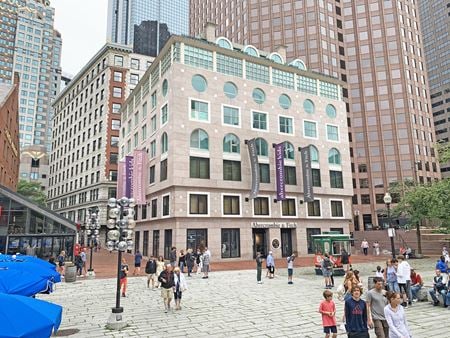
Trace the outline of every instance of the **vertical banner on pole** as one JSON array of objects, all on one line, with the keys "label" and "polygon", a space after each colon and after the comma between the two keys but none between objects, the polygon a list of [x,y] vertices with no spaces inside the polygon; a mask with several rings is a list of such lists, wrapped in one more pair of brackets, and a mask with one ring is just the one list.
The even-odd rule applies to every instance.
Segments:
[{"label": "vertical banner on pole", "polygon": [[314,202],[314,198],[312,176],[311,159],[310,146],[301,148],[301,157],[303,177],[304,200],[306,202]]},{"label": "vertical banner on pole", "polygon": [[125,188],[125,197],[130,198],[133,196],[133,188],[132,184],[133,170],[133,156],[126,156],[125,159],[125,179],[126,183]]},{"label": "vertical banner on pole", "polygon": [[286,199],[285,186],[285,182],[284,178],[285,174],[284,161],[284,143],[280,143],[275,145],[275,165],[276,173],[277,195],[277,201],[281,201]]},{"label": "vertical banner on pole", "polygon": [[119,161],[118,166],[118,176],[117,187],[116,198],[119,199],[123,197],[125,193],[126,187],[126,178],[125,161]]},{"label": "vertical banner on pole", "polygon": [[137,205],[142,205],[146,203],[145,192],[145,175],[146,171],[144,169],[146,166],[147,159],[146,156],[147,154],[145,150],[134,150],[133,155],[134,160],[133,167],[133,176],[132,180],[133,184],[133,196]]},{"label": "vertical banner on pole", "polygon": [[256,142],[255,138],[247,141],[247,143],[249,155],[251,167],[251,171],[252,181],[251,190],[249,196],[250,200],[257,197],[259,192],[260,178],[259,166],[257,154]]}]

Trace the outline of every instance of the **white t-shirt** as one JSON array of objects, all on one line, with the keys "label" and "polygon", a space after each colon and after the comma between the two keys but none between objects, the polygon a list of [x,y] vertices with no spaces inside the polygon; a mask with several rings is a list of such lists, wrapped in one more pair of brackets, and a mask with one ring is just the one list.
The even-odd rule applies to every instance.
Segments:
[{"label": "white t-shirt", "polygon": [[398,265],[397,272],[397,280],[399,284],[406,284],[407,281],[410,280],[411,268],[408,262],[407,261],[403,261]]}]

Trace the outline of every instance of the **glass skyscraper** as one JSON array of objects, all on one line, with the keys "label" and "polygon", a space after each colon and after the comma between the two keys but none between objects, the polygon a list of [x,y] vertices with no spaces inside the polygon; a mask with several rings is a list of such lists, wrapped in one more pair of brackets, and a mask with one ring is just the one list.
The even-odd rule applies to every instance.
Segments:
[{"label": "glass skyscraper", "polygon": [[189,0],[109,0],[108,11],[108,25],[107,30],[108,40],[115,43],[129,45],[133,45],[134,31],[134,25],[140,25],[142,21],[156,21],[167,24],[170,34],[185,35],[189,34]]}]

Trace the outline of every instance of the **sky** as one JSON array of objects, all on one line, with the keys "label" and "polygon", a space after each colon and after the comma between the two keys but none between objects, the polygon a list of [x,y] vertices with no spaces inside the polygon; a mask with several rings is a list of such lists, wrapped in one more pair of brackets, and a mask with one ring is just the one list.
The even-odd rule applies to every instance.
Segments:
[{"label": "sky", "polygon": [[81,69],[95,54],[106,42],[107,10],[108,0],[51,0],[51,5],[55,10],[55,29],[61,33],[62,37],[62,56],[61,61],[62,67],[62,71],[73,76],[77,74]]}]

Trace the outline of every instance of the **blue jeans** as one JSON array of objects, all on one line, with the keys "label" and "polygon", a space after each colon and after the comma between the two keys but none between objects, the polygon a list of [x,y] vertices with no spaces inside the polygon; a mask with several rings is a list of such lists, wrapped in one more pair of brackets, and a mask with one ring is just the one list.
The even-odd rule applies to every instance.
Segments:
[{"label": "blue jeans", "polygon": [[421,289],[421,285],[414,285],[413,287],[412,285],[410,289],[412,294],[412,299],[410,300],[414,299],[417,299],[417,294],[420,289]]},{"label": "blue jeans", "polygon": [[443,305],[447,306],[450,306],[450,291],[448,291],[446,296],[445,299],[445,304]]},{"label": "blue jeans", "polygon": [[[432,289],[429,289],[429,293],[434,302],[438,303],[439,301],[439,300],[436,295],[437,292],[436,292],[434,288],[430,288]],[[446,297],[447,293],[445,290],[441,290],[440,293],[442,295],[444,302],[446,301]]]},{"label": "blue jeans", "polygon": [[184,262],[180,262],[179,265],[181,272],[184,273],[184,269],[185,263]]},{"label": "blue jeans", "polygon": [[395,282],[387,282],[388,286],[388,290],[391,291],[393,291],[399,293],[400,291],[399,286],[397,281],[393,281]]}]

